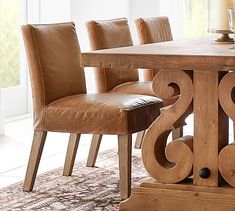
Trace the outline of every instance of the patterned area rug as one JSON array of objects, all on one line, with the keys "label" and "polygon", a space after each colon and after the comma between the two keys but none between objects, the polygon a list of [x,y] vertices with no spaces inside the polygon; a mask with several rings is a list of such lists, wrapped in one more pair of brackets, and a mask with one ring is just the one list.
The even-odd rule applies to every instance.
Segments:
[{"label": "patterned area rug", "polygon": [[[117,153],[113,151],[104,152],[100,154],[97,160],[96,167],[93,168],[85,167],[85,162],[77,163],[76,162],[72,177],[68,177],[62,176],[62,168],[56,169],[38,176],[33,191],[28,193],[22,191],[22,182],[7,187],[0,190],[0,210],[6,211],[37,210],[42,210],[50,211],[54,210],[93,211],[97,211],[106,210],[111,211],[118,210],[118,206],[121,200],[118,188],[119,171],[118,168],[118,160]],[[132,185],[136,186],[141,182],[146,179],[147,175],[140,158],[140,150],[138,150],[138,155],[136,152],[133,156],[132,163]]]}]

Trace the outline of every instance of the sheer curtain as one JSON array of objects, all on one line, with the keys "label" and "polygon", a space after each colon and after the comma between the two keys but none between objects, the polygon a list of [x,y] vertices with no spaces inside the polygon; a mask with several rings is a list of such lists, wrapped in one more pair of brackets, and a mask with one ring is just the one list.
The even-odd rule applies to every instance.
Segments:
[{"label": "sheer curtain", "polygon": [[174,39],[187,38],[195,37],[200,36],[207,34],[208,28],[208,0],[158,0],[159,1],[158,14],[159,16],[164,15],[169,17],[174,38]]}]

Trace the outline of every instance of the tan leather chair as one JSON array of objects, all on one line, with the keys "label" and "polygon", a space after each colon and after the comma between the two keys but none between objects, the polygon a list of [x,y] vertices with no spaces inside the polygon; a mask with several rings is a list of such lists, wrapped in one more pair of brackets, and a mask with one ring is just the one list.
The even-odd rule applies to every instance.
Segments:
[{"label": "tan leather chair", "polygon": [[[140,42],[140,44],[156,43],[161,42],[169,41],[173,40],[170,24],[168,19],[169,18],[164,16],[162,17],[143,18],[139,18],[135,20],[135,22]],[[154,77],[158,71],[157,69],[155,70],[149,69],[144,71],[144,81],[152,81]]]},{"label": "tan leather chair", "polygon": [[47,131],[64,132],[70,133],[69,141],[63,174],[67,176],[71,175],[81,132],[82,133],[99,134],[114,134],[118,135],[120,178],[120,188],[122,200],[126,198],[130,195],[131,181],[131,134],[140,131],[145,130],[159,116],[159,109],[163,104],[158,98],[149,96],[111,93],[95,94],[86,94],[85,78],[83,68],[80,67],[80,49],[76,33],[74,23],[64,23],[62,24],[34,25],[28,25],[22,26],[23,35],[29,67],[32,87],[34,110],[34,133],[32,146],[24,184],[24,191],[32,191],[35,179],[45,140],[46,139]]},{"label": "tan leather chair", "polygon": [[[173,40],[170,24],[168,18],[168,17],[163,16],[161,17],[141,18],[136,19],[135,22],[137,30],[140,43],[141,44],[145,44],[163,42],[169,41]],[[156,75],[159,70],[157,69],[145,69],[144,72],[143,77],[144,75],[144,81],[152,81],[155,75]],[[172,131],[172,139],[176,139],[183,136],[183,126]],[[175,103],[173,102],[179,98],[176,96],[170,99],[164,99],[164,104],[170,104]]]}]

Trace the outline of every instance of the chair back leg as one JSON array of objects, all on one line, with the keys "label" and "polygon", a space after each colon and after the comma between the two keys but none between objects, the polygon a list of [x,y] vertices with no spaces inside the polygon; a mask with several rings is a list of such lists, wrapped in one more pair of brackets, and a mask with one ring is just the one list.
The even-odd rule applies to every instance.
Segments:
[{"label": "chair back leg", "polygon": [[118,137],[118,141],[119,161],[119,169],[120,175],[119,184],[121,195],[121,199],[126,199],[130,196],[131,190],[131,164],[132,140],[132,136],[131,134],[129,135],[119,135]]},{"label": "chair back leg", "polygon": [[100,145],[102,138],[102,134],[94,134],[92,137],[91,145],[90,148],[87,161],[86,166],[89,167],[94,167],[97,157]]},{"label": "chair back leg", "polygon": [[74,133],[70,133],[69,141],[68,145],[67,150],[65,161],[63,172],[63,176],[71,176],[74,165],[74,163],[76,156],[78,146],[81,134]]},{"label": "chair back leg", "polygon": [[182,126],[178,128],[177,128],[172,131],[172,140],[173,140],[183,137],[183,126]]},{"label": "chair back leg", "polygon": [[137,135],[134,147],[136,149],[141,149],[142,144],[143,142],[143,138],[145,134],[145,130],[138,132]]},{"label": "chair back leg", "polygon": [[37,172],[41,157],[42,153],[46,138],[47,132],[45,131],[34,131],[33,140],[30,155],[27,168],[26,174],[23,187],[23,190],[28,192],[31,191],[32,191],[34,184]]}]

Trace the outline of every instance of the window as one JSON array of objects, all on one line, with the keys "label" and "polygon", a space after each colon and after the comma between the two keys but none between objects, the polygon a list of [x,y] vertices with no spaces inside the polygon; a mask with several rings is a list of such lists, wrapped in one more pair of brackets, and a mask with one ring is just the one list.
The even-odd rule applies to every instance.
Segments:
[{"label": "window", "polygon": [[15,86],[20,84],[20,29],[19,31],[20,25],[20,0],[0,0],[0,57],[0,88]]},{"label": "window", "polygon": [[190,37],[198,36],[202,36],[207,34],[208,32],[208,1],[204,0],[184,0],[184,20],[185,18],[184,33],[185,37],[192,38]]},{"label": "window", "polygon": [[27,12],[27,0],[0,0],[0,83],[2,104],[2,108],[1,108],[4,112],[6,117],[25,113],[28,111],[27,102],[27,93],[28,95],[27,86],[27,70],[24,55],[24,49],[22,43],[21,32],[20,28],[21,24],[26,23]]},{"label": "window", "polygon": [[174,38],[190,38],[198,36],[202,36],[208,33],[208,0],[159,0],[159,8],[158,14],[160,15],[164,15],[169,17]]}]

